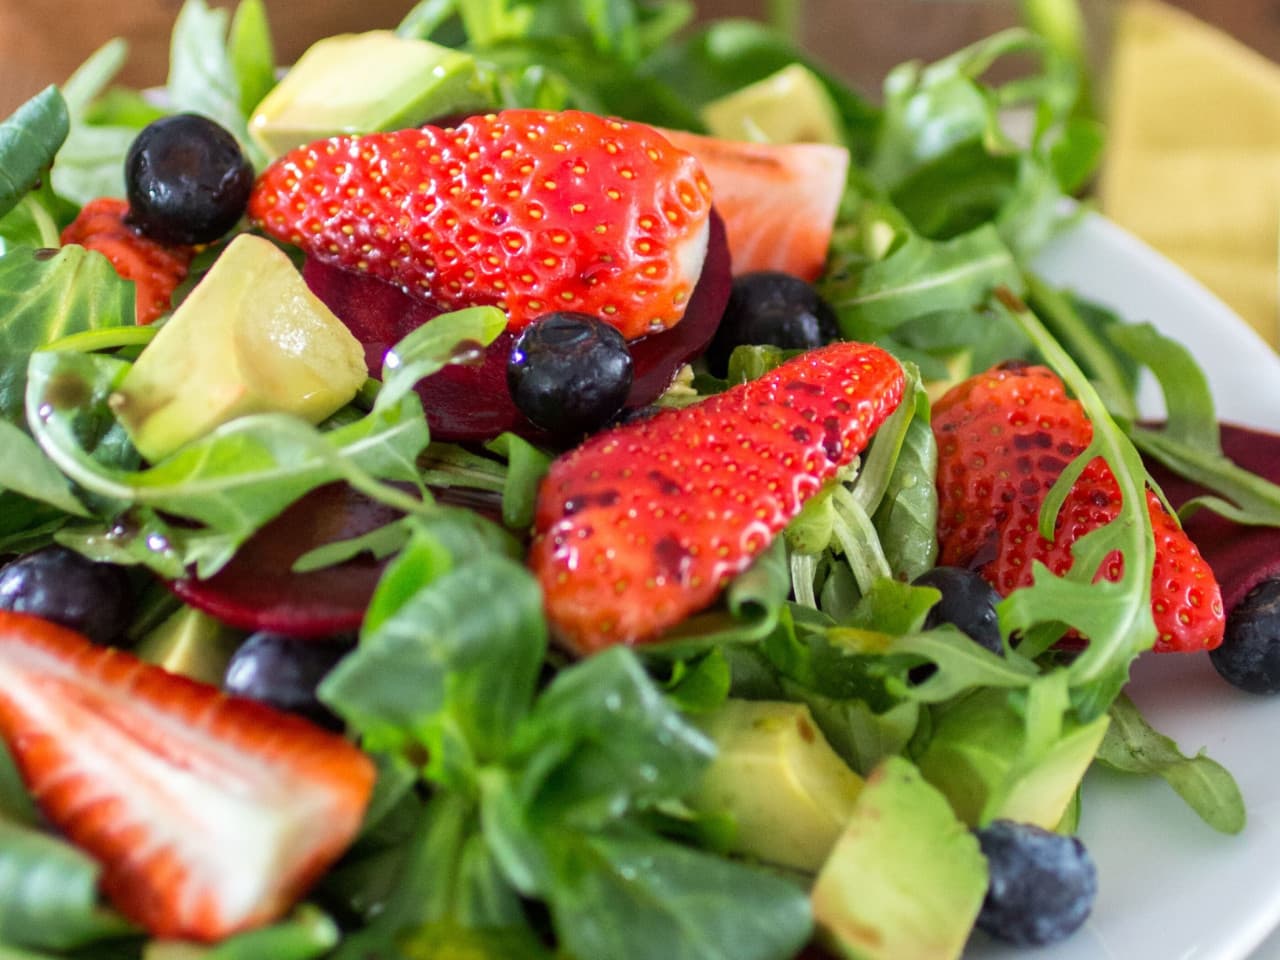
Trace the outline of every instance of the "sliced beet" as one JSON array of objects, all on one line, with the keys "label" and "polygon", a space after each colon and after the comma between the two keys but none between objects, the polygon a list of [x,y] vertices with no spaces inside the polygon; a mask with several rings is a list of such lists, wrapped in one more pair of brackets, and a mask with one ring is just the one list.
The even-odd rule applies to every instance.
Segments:
[{"label": "sliced beet", "polygon": [[317,547],[363,535],[398,519],[402,513],[368,498],[342,483],[322,486],[297,501],[248,540],[225,567],[208,580],[190,578],[172,582],[169,587],[182,601],[232,626],[252,631],[265,630],[296,637],[324,637],[358,628],[386,562],[363,554],[335,566],[299,574],[291,570],[297,558]]},{"label": "sliced beet", "polygon": [[[506,331],[493,342],[478,363],[450,365],[417,385],[434,439],[453,441],[480,441],[508,430],[536,440],[544,439],[539,430],[524,417],[511,400],[506,383],[506,363],[515,337]],[[680,367],[704,350],[713,337],[729,295],[731,283],[729,254],[723,224],[712,210],[706,259],[683,319],[674,328],[630,343],[635,379],[626,406],[633,408],[649,405],[669,387]],[[309,257],[302,273],[311,290],[344,322],[365,348],[366,363],[371,375],[379,375],[386,352],[403,336],[442,313],[440,306],[419,299],[382,280],[334,267]]]},{"label": "sliced beet", "polygon": [[630,344],[634,372],[632,388],[626,404],[628,408],[644,407],[656,400],[671,384],[681,366],[703,353],[715,335],[729,299],[732,286],[731,264],[724,225],[714,208],[711,213],[707,252],[702,272],[692,294],[683,319],[675,326],[662,332],[638,339]]},{"label": "sliced beet", "polygon": [[[1280,577],[1280,528],[1238,524],[1207,509],[1199,509],[1186,520],[1184,528],[1209,564],[1219,582],[1225,609],[1229,615],[1251,590],[1263,580]],[[1280,435],[1224,424],[1221,428],[1222,449],[1225,455],[1239,465],[1274,483],[1280,483]],[[1180,477],[1153,461],[1148,461],[1147,468],[1175,508],[1206,492],[1203,488]]]}]

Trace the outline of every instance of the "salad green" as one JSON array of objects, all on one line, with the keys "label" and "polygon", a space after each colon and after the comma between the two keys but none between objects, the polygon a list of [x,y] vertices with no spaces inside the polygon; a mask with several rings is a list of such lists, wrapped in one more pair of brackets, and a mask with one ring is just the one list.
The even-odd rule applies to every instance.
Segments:
[{"label": "salad green", "polygon": [[[92,557],[170,578],[216,574],[253,534],[305,494],[338,479],[404,515],[393,525],[304,554],[295,570],[318,570],[364,552],[390,558],[353,650],[323,682],[319,696],[379,765],[379,781],[359,839],[288,919],[206,949],[148,942],[95,896],[96,865],[43,828],[10,761],[0,748],[0,958],[97,957],[578,958],[582,960],[787,960],[815,934],[810,877],[727,854],[733,823],[687,802],[716,751],[697,719],[730,697],[803,702],[836,752],[863,777],[883,764],[908,781],[916,759],[942,793],[966,793],[953,826],[1036,805],[1027,785],[1053,781],[1056,825],[1070,833],[1078,810],[1077,776],[1092,754],[1112,769],[1164,777],[1211,827],[1232,834],[1244,828],[1244,804],[1230,774],[1205,756],[1188,757],[1146,724],[1122,691],[1134,659],[1156,641],[1149,593],[1154,550],[1141,453],[1158,459],[1216,492],[1198,504],[1247,522],[1280,524],[1280,490],[1223,458],[1206,380],[1184,347],[1054,288],[1029,268],[1032,257],[1079,213],[1066,199],[1087,182],[1100,156],[1101,128],[1088,114],[1078,51],[1026,28],[1004,32],[932,65],[906,64],[891,73],[878,106],[803,55],[780,29],[737,19],[692,27],[684,0],[522,3],[517,0],[422,0],[397,31],[470,52],[488,79],[495,107],[582,108],[700,132],[703,105],[796,62],[811,69],[834,101],[854,164],[820,289],[836,310],[842,336],[888,347],[908,369],[908,394],[862,459],[817,497],[712,609],[690,618],[658,644],[571,660],[551,646],[537,582],[519,561],[550,452],[509,434],[478,450],[432,441],[414,384],[498,338],[506,321],[494,307],[449,313],[407,335],[352,403],[317,427],[280,413],[232,420],[153,465],[142,462],[109,403],[153,329],[133,327],[133,290],[98,252],[58,244],[58,230],[91,198],[123,195],[122,158],[137,132],[163,112],[193,110],[219,120],[263,163],[247,136],[249,115],[277,81],[273,47],[262,0],[242,0],[234,14],[187,0],[174,28],[171,73],[160,100],[109,86],[127,54],[120,40],[102,47],[63,87],[45,89],[0,125],[0,550],[17,554],[54,541]],[[938,592],[909,582],[936,562],[936,448],[930,426],[930,386],[1008,359],[1037,359],[1056,370],[1093,421],[1093,442],[1062,474],[1039,519],[1047,535],[1072,482],[1095,456],[1109,464],[1124,498],[1118,517],[1077,542],[1072,572],[1059,578],[1044,568],[999,606],[1004,656],[959,641],[955,627],[923,627]],[[775,347],[738,349],[723,382],[698,369],[661,402],[675,406],[760,375],[786,359]],[[1136,423],[1136,383],[1145,367],[1160,380],[1170,413],[1163,428]],[[500,498],[501,524],[448,502],[449,489]],[[995,61],[1031,54],[1032,73],[996,87],[984,79]],[[1022,143],[1004,129],[1010,107],[1030,111],[1031,135]],[[1091,639],[1079,656],[1066,659],[1053,645],[1070,629]],[[1093,582],[1105,558],[1124,558],[1119,580]],[[140,616],[160,622],[178,603],[164,594]],[[222,247],[197,258],[194,283]]]}]

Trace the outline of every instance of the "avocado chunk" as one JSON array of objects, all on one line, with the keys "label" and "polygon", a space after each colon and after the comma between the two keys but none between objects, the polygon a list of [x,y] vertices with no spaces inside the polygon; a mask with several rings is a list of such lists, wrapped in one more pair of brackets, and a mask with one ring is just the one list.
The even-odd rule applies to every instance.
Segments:
[{"label": "avocado chunk", "polygon": [[172,673],[177,673],[205,683],[221,686],[231,657],[243,639],[244,634],[191,607],[182,607],[143,638],[136,650],[139,657]]},{"label": "avocado chunk", "polygon": [[812,873],[822,865],[845,824],[862,787],[862,780],[832,749],[803,703],[730,700],[701,721],[702,728],[715,742],[719,752],[705,774],[692,803],[699,810],[728,812],[737,826],[732,849],[767,862]]},{"label": "avocado chunk", "polygon": [[961,955],[985,896],[988,880],[986,863],[975,835],[954,815],[944,795],[928,784],[909,761],[896,756],[885,759],[869,776],[847,826],[813,886],[811,899],[820,937],[833,952],[850,960],[953,960]]},{"label": "avocado chunk", "polygon": [[1110,720],[1104,715],[1084,725],[1066,720],[1061,735],[1047,753],[1030,768],[1022,772],[1015,767],[1025,747],[1025,722],[1009,704],[1007,693],[987,688],[934,711],[932,737],[917,761],[924,777],[947,796],[958,816],[971,825],[983,825],[998,817],[1032,824],[1054,831],[1067,812],[1078,787],[1096,753]]},{"label": "avocado chunk", "polygon": [[803,65],[796,63],[758,81],[708,103],[701,109],[700,116],[712,136],[723,140],[775,143],[809,142],[844,145],[843,125],[833,98],[817,75]]},{"label": "avocado chunk", "polygon": [[249,135],[272,158],[298,146],[338,134],[356,134],[412,127],[437,117],[482,110],[495,104],[490,86],[471,55],[419,39],[399,37],[389,30],[332,36],[313,44],[255,109],[249,123]]},{"label": "avocado chunk", "polygon": [[153,463],[236,417],[265,412],[290,413],[316,424],[349,402],[367,378],[362,346],[335,315],[310,291],[286,254],[269,241],[246,233],[236,237],[139,356],[110,402],[140,453]]}]

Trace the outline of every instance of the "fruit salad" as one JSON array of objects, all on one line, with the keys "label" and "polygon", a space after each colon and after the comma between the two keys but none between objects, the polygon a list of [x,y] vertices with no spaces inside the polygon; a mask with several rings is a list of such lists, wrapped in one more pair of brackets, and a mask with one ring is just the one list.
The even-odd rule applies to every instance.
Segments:
[{"label": "fruit salad", "polygon": [[[242,0],[233,14],[187,0],[176,23],[168,85],[145,94],[109,86],[126,53],[115,41],[0,125],[0,707],[0,954],[9,957],[744,959],[957,957],[982,936],[1029,947],[1068,939],[1089,917],[1100,878],[1076,831],[1090,766],[1174,778],[1189,810],[1225,834],[1244,828],[1244,803],[1230,773],[1205,755],[1188,758],[1146,723],[1123,689],[1138,656],[1211,657],[1226,681],[1249,691],[1275,691],[1274,570],[1260,533],[1280,522],[1270,438],[1218,426],[1205,380],[1185,347],[1048,282],[1030,266],[1047,241],[1072,226],[1103,143],[1076,64],[1050,36],[1013,28],[931,65],[907,63],[887,77],[881,104],[862,97],[768,26],[739,20],[690,25],[684,3],[419,3],[396,29],[325,39],[282,70],[261,0]],[[1167,423],[1140,421],[1136,385],[1152,374],[1167,394]],[[994,86],[987,68],[1004,57],[1033,65],[1017,80]],[[1034,117],[1027,138],[1005,132],[1010,107]]]}]

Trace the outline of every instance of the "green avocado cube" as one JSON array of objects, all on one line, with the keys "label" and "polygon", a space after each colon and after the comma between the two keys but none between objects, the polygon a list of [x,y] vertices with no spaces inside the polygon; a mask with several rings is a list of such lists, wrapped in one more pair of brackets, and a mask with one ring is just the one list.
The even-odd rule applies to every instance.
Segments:
[{"label": "green avocado cube", "polygon": [[418,125],[437,117],[486,109],[495,103],[490,83],[483,77],[472,55],[421,40],[400,37],[387,30],[327,37],[310,47],[277,85],[255,109],[249,123],[249,136],[272,158],[294,148],[330,136],[400,129]]},{"label": "green avocado cube", "polygon": [[869,775],[845,829],[819,875],[810,896],[821,940],[837,955],[852,960],[953,960],[961,956],[986,894],[988,879],[986,863],[975,835],[954,815],[945,796],[925,781],[914,765],[897,756],[886,759]]},{"label": "green avocado cube", "polygon": [[363,347],[336,316],[311,292],[287,255],[267,239],[248,234],[237,236],[137,358],[109,402],[140,454],[153,463],[233,419],[255,413],[287,413],[317,424],[351,401],[367,377]]}]

